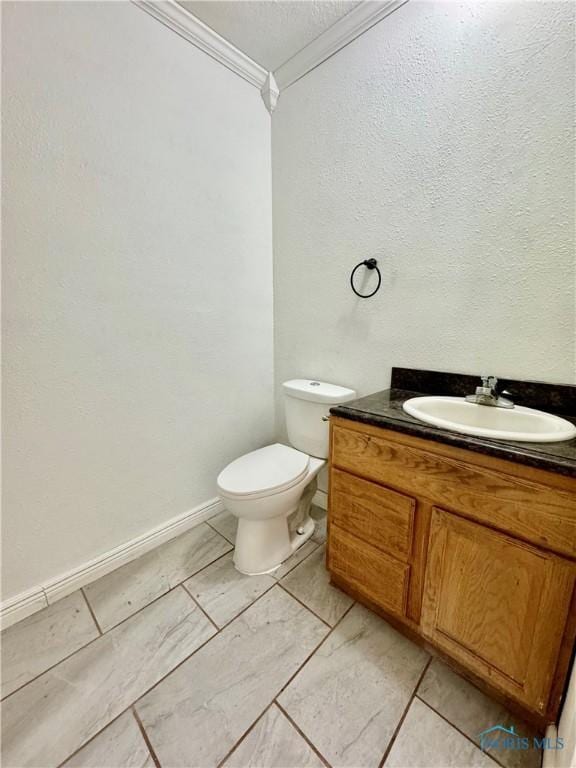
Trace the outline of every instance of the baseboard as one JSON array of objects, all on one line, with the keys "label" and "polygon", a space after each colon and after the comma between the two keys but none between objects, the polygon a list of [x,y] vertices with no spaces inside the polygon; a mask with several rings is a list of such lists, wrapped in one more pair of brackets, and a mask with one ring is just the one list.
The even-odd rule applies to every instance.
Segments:
[{"label": "baseboard", "polygon": [[311,503],[325,510],[329,509],[328,508],[328,496],[327,492],[322,490],[318,489],[313,497],[313,498]]},{"label": "baseboard", "polygon": [[53,579],[5,601],[0,605],[0,623],[3,629],[8,627],[90,583],[133,560],[158,546],[209,519],[225,509],[220,499],[214,498],[125,543]]},{"label": "baseboard", "polygon": [[45,593],[41,586],[39,586],[17,595],[3,602],[0,608],[0,628],[4,629],[20,621],[38,611],[48,606],[48,604]]}]

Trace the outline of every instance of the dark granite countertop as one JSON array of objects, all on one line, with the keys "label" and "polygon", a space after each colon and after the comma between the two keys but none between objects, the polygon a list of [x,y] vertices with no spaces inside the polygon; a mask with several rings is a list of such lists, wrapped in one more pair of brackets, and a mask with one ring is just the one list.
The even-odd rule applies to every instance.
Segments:
[{"label": "dark granite countertop", "polygon": [[[391,388],[330,409],[335,416],[392,430],[536,467],[576,478],[576,439],[554,443],[538,443],[498,441],[449,431],[420,422],[405,412],[402,407],[404,402],[413,397],[433,394],[459,396],[472,393],[479,382],[478,378],[454,374],[393,368]],[[514,399],[517,404],[561,415],[576,424],[576,386],[547,384],[539,382],[525,382],[507,379],[501,385],[515,395]]]}]

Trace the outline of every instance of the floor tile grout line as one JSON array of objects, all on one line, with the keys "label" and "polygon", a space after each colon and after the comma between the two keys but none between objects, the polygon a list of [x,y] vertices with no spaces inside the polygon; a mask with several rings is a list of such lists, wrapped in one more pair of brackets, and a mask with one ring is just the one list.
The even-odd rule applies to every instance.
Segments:
[{"label": "floor tile grout line", "polygon": [[[212,620],[207,612],[203,609],[198,600],[192,596],[188,588],[186,587],[185,582],[189,580],[202,571],[198,572],[189,577],[178,585],[183,587],[186,591],[198,605],[220,632],[224,629],[253,605],[272,589],[277,585],[292,598],[323,623],[331,629],[333,628],[311,608],[296,597],[281,584],[281,580],[276,580],[263,592],[259,595],[250,603],[220,627]],[[316,548],[311,552],[301,561],[295,565],[293,569],[286,573],[282,578],[302,564],[318,549]],[[218,561],[222,559],[231,552],[227,552],[201,570],[204,570]]]},{"label": "floor tile grout line", "polygon": [[385,750],[382,758],[379,764],[379,768],[384,768],[387,759],[395,742],[413,702],[416,697],[416,693],[433,659],[430,655],[415,685],[412,693],[399,721]]},{"label": "floor tile grout line", "polygon": [[506,768],[506,766],[490,753],[483,750],[480,747],[472,738],[453,723],[444,715],[423,698],[416,692],[413,698],[416,698],[431,710],[473,745],[482,752],[491,758],[502,768]]},{"label": "floor tile grout line", "polygon": [[[5,696],[0,698],[0,702],[3,702],[16,693],[46,673],[53,669],[61,663],[67,660],[84,648],[90,645],[97,640],[123,624],[136,615],[171,592],[176,590],[179,586],[183,586],[187,594],[190,595],[189,590],[184,586],[185,582],[208,568],[234,551],[234,545],[222,534],[214,528],[210,526],[214,532],[218,534],[224,541],[231,545],[231,548],[196,571],[188,575],[183,579],[174,585],[169,587],[166,591],[156,597],[145,605],[112,626],[104,630],[102,630],[98,621],[97,620],[89,601],[84,591],[85,587],[97,582],[100,579],[96,579],[95,581],[81,587],[77,591],[81,592],[83,596],[92,617],[96,625],[99,635],[81,646],[77,649],[45,669],[37,675],[9,693]],[[282,578],[308,559],[314,552],[310,552],[303,560],[298,563],[283,576]],[[224,625],[222,629],[232,621],[246,609],[243,609],[240,613]],[[212,623],[217,626],[213,620],[206,614]],[[281,580],[275,580],[275,584],[279,584]],[[53,603],[44,607],[47,608],[56,603]],[[260,599],[264,595],[260,595],[256,600]],[[125,566],[119,566],[116,571]],[[208,525],[209,525],[209,521],[203,521]],[[160,548],[164,544],[160,544],[157,548]],[[321,618],[312,611],[317,618]],[[199,606],[204,614],[206,612]],[[274,586],[273,584],[266,592]],[[182,534],[180,535],[185,535],[186,532]],[[61,598],[62,600],[66,598]]]},{"label": "floor tile grout line", "polygon": [[[167,673],[152,686],[144,692],[132,703],[135,706],[140,701],[177,669],[185,663],[208,643],[221,633],[237,619],[259,601],[275,587],[279,585],[273,583],[268,590],[257,597],[251,604],[247,606],[225,625],[203,643],[171,670]],[[185,590],[188,595],[190,594]]]},{"label": "floor tile grout line", "polygon": [[[330,765],[314,745],[303,733],[277,700],[283,692],[287,688],[352,609],[356,603],[354,601],[346,610],[334,626],[330,627],[306,606],[302,605],[324,624],[330,628],[326,634],[299,666],[295,672],[278,692],[275,697],[256,719],[242,736],[236,741],[231,749],[223,759],[219,765],[221,765],[239,745],[256,724],[269,709],[275,703],[278,707],[310,745],[326,765]],[[263,594],[259,596],[221,629],[216,628],[216,633],[209,638],[178,664],[132,702],[118,716],[108,723],[78,749],[64,760],[61,766],[130,709],[133,712],[146,739],[146,743],[149,744],[149,739],[144,726],[137,713],[136,704],[219,634],[227,626],[262,598],[276,586],[280,586],[278,581],[269,587]],[[398,727],[398,731],[415,696],[414,692]],[[415,688],[416,692],[431,661],[430,658]],[[194,604],[196,602],[182,583],[174,587],[181,586]],[[149,748],[154,759],[155,755],[151,742]],[[293,597],[287,590],[283,589],[289,596]]]},{"label": "floor tile grout line", "polygon": [[111,726],[119,720],[123,716],[130,711],[130,706],[129,706],[123,710],[106,725],[95,734],[87,740],[79,747],[73,752],[69,755],[60,763],[55,768],[63,768],[65,764],[79,753],[87,746],[93,742],[107,727]]},{"label": "floor tile grout line", "polygon": [[[183,579],[167,589],[167,590],[133,613],[123,619],[114,625],[105,630],[102,630],[96,618],[85,592],[85,587],[92,585],[101,579],[97,579],[84,585],[76,590],[82,593],[92,617],[95,622],[97,628],[102,636],[119,626],[135,615],[143,610],[153,603],[160,599],[170,592],[175,590],[179,586],[183,586],[186,581],[197,575],[215,563],[231,553],[235,550],[234,542],[232,542],[210,524],[209,520],[206,520],[199,523],[197,527],[205,523],[216,533],[230,545],[230,549],[225,552],[196,571],[188,575]],[[0,699],[2,701],[10,696],[18,690],[27,685],[35,679],[51,669],[62,661],[64,661],[78,651],[74,651],[66,657],[37,675],[37,676],[6,696]],[[296,564],[295,564],[293,568],[281,577],[282,578],[297,567],[307,559],[314,552],[310,552],[303,560]],[[49,607],[66,598],[63,597],[53,603],[48,604],[40,610],[44,610]],[[130,563],[125,563],[109,573],[113,573]],[[78,650],[93,642],[98,638],[95,638],[82,646]],[[170,542],[164,542],[156,547],[157,549]],[[168,541],[174,541],[179,537],[176,537]],[[99,578],[104,578],[110,574],[105,574],[106,575]],[[129,562],[136,562],[139,558],[134,559],[136,560]],[[185,535],[185,532],[179,535]],[[139,557],[143,557],[146,555],[142,555]],[[151,552],[155,550],[154,549],[149,551]],[[279,583],[280,579],[276,581]],[[187,592],[189,591],[185,588]],[[193,530],[194,528],[189,529]]]},{"label": "floor tile grout line", "polygon": [[[88,743],[119,717],[131,708],[134,708],[134,711],[136,711],[136,705],[147,695],[175,671],[186,662],[219,634],[234,621],[256,603],[264,597],[264,595],[268,594],[273,588],[279,585],[276,581],[265,592],[260,595],[251,603],[247,606],[225,625],[220,629],[217,628],[217,631],[206,640],[191,653],[157,681],[149,688],[142,693],[127,706],[119,715],[104,726],[92,737],[81,746],[74,754],[78,751],[84,746]],[[182,582],[168,592],[176,590],[181,587],[194,604],[195,600],[192,597]],[[69,760],[72,755],[70,755],[60,764],[62,765],[68,760]],[[155,602],[165,596],[169,592],[163,595],[151,602]],[[310,657],[309,655],[302,664],[305,664]],[[290,679],[287,684],[292,680],[295,675],[293,675]],[[143,610],[145,609],[143,608],[137,612],[138,613]],[[314,649],[313,653],[321,643]],[[314,613],[313,615],[317,618],[319,618]],[[288,592],[287,594],[292,597]],[[331,633],[327,633],[327,635]],[[71,656],[75,654],[71,654]]]},{"label": "floor tile grout line", "polygon": [[212,626],[216,629],[217,634],[221,629],[216,623],[209,615],[194,596],[193,596],[190,591],[186,586],[184,582],[181,585],[186,593],[199,610],[205,616]]},{"label": "floor tile grout line", "polygon": [[191,653],[164,675],[149,688],[147,689],[135,699],[130,706],[135,706],[146,696],[159,685],[168,677],[194,656],[198,652],[208,644],[212,640],[216,638],[221,633],[221,629],[208,638]]},{"label": "floor tile grout line", "polygon": [[[277,699],[286,688],[294,679],[311,658],[321,646],[327,638],[353,606],[350,606],[345,613],[333,628],[331,628],[299,666],[296,671],[288,680],[276,694],[273,700],[266,707],[239,739],[235,743],[231,749],[219,764],[217,768],[220,768],[224,762],[233,752],[262,717],[270,708],[274,703],[278,704]],[[277,583],[270,588],[271,589],[280,585]],[[285,593],[290,596],[290,593]]]},{"label": "floor tile grout line", "polygon": [[[260,600],[276,586],[279,586],[279,582],[274,581],[266,590],[259,595],[251,602],[243,608],[235,615],[225,623],[222,627],[218,627],[212,619],[211,621],[217,628],[219,633],[227,627],[240,616],[244,613],[253,605]],[[201,607],[196,599],[191,594],[183,581],[181,585],[190,597]],[[209,617],[206,611],[203,609],[201,610]]]},{"label": "floor tile grout line", "polygon": [[[67,757],[60,765],[60,767],[85,746],[122,715],[131,709],[136,713],[136,705],[157,686],[199,651],[235,620],[272,590],[277,586],[281,586],[279,581],[274,581],[266,591],[260,595],[220,629],[216,628],[216,632],[212,635],[203,643],[162,677],[130,703],[127,707],[114,718],[105,725],[89,739],[80,746],[77,750]],[[313,611],[298,600],[286,590],[282,587],[283,591],[290,597],[298,602],[316,618],[329,628],[329,631],[302,663],[297,670],[277,694],[278,697],[290,683],[302,668],[321,645],[324,641],[338,625],[351,609],[354,603],[349,607],[332,628],[318,616]],[[105,637],[108,633],[142,611],[150,605],[160,600],[171,592],[181,587],[190,600],[195,604],[197,603],[183,584],[190,576],[170,589],[166,592],[153,600],[145,606],[141,608],[129,617],[120,622],[105,633],[96,637],[96,638],[83,646],[84,648],[90,645],[101,637]],[[197,573],[213,564],[213,563],[229,554],[230,550],[197,571]],[[71,657],[83,649],[78,649],[63,660],[57,663],[54,667]],[[44,672],[38,675],[36,679],[49,670],[45,670]],[[30,683],[27,683],[18,690],[20,690]],[[304,558],[303,562],[308,558]],[[212,625],[215,623],[211,621]]]},{"label": "floor tile grout line", "polygon": [[221,768],[226,761],[234,752],[262,719],[272,707],[275,701],[271,701],[260,714],[251,724],[241,736],[233,745],[231,749],[226,754],[217,764],[216,768]]},{"label": "floor tile grout line", "polygon": [[131,709],[133,715],[142,736],[156,767],[157,768],[161,768],[160,762],[146,732],[139,716],[134,706],[132,706]]},{"label": "floor tile grout line", "polygon": [[[230,539],[215,528],[210,522],[211,518],[210,519],[205,521],[212,529],[213,530],[221,536],[227,541],[234,547],[235,546],[235,542],[230,540]],[[217,515],[213,516],[216,517]],[[217,513],[220,514],[222,513]],[[232,513],[227,513],[230,514]]]},{"label": "floor tile grout line", "polygon": [[292,572],[307,560],[310,556],[314,554],[320,545],[316,542],[312,541],[312,539],[309,539],[300,546],[292,555],[280,564],[279,568],[298,552],[300,548],[303,548],[308,542],[312,542],[316,545],[313,550],[308,553],[303,559],[296,563],[287,571],[279,577],[275,576],[274,573],[270,574],[278,583]]},{"label": "floor tile grout line", "polygon": [[[234,547],[232,544],[231,548],[208,563],[201,568],[188,575],[182,580],[175,584],[173,588],[182,585],[187,581],[195,576],[196,576],[217,562],[223,559],[234,551]],[[230,543],[225,537],[221,537],[228,543]]]},{"label": "floor tile grout line", "polygon": [[[295,672],[276,694],[274,701],[286,716],[287,713],[278,701],[283,692],[287,689],[321,647],[344,620],[356,604],[354,600],[334,625],[326,634],[304,660]],[[318,752],[324,762],[329,765],[323,756]],[[307,742],[313,744],[309,740],[305,737]],[[319,751],[314,747],[315,752]],[[288,595],[291,595],[286,590]]]},{"label": "floor tile grout line", "polygon": [[[277,700],[286,688],[295,678],[312,657],[353,607],[355,603],[351,604],[343,615],[333,627],[329,627],[329,631],[326,634],[299,666],[296,671],[288,680],[276,694],[274,698],[244,733],[218,765],[218,768],[221,768],[223,763],[239,745],[256,724],[275,702],[284,713],[283,708],[279,705]],[[280,585],[276,582],[270,589]],[[285,590],[284,590],[288,596],[293,597]],[[317,618],[316,614],[312,614]],[[323,622],[327,627],[326,622]]]},{"label": "floor tile grout line", "polygon": [[[137,714],[136,705],[155,688],[217,636],[223,631],[220,630],[208,638],[190,654],[130,703],[114,718],[107,723],[89,739],[82,744],[79,748],[69,755],[56,768],[60,768],[83,748],[103,732],[106,728],[117,720],[128,711],[132,710]],[[292,681],[304,666],[310,659],[353,606],[351,605],[335,626],[321,640],[276,695],[279,696]],[[257,598],[252,604],[241,611],[236,618],[246,611],[263,597],[268,592],[278,585],[274,583],[267,592]],[[268,709],[274,703],[275,699],[265,708]],[[240,743],[236,741],[235,746]],[[260,719],[261,715],[255,720]],[[233,619],[227,626],[232,623]],[[145,730],[143,723],[142,726]]]},{"label": "floor tile grout line", "polygon": [[[242,610],[239,614],[220,630],[209,638],[177,665],[153,685],[132,702],[131,706],[136,711],[136,705],[155,688],[212,640],[234,621],[272,590],[280,584],[275,582],[261,595],[256,598],[252,603]],[[305,659],[295,672],[278,692],[275,697],[261,714],[256,718],[255,722],[258,720],[292,681],[319,648],[326,639],[344,618],[356,603],[353,603],[333,627],[329,627],[329,631],[326,634]],[[241,737],[234,745],[230,753],[239,744],[243,737]],[[284,590],[289,597],[294,597],[285,590]],[[311,610],[310,613],[320,620]],[[310,610],[304,606],[303,606],[308,612]],[[325,622],[321,622],[328,626]]]},{"label": "floor tile grout line", "polygon": [[[104,635],[127,621],[148,607],[179,587],[184,585],[184,582],[197,575],[218,561],[230,554],[234,549],[234,545],[224,536],[214,529],[211,529],[231,547],[226,551],[201,567],[197,570],[189,574],[179,581],[172,585],[169,584],[168,589],[137,610],[109,628],[102,633]],[[180,537],[176,537],[159,545],[156,549],[160,549],[164,545],[176,540]],[[193,528],[189,529],[191,531],[205,523],[208,524],[206,520]],[[142,557],[156,550],[153,549],[141,556]],[[181,536],[185,535],[190,531],[185,531]],[[137,558],[130,562],[137,562]],[[116,571],[125,566],[120,566]],[[106,574],[103,578],[110,574]],[[94,582],[90,582],[90,584],[98,582]],[[114,574],[114,571],[109,572]],[[189,595],[188,590],[185,590]]]},{"label": "floor tile grout line", "polygon": [[[79,588],[98,631],[99,635],[7,695],[4,700],[21,690],[39,677],[53,669],[73,656],[96,640],[127,621],[180,586],[216,630],[214,634],[136,699],[125,709],[66,759],[62,765],[70,759],[130,709],[137,722],[156,765],[160,765],[149,742],[148,737],[135,708],[139,701],[227,627],[267,594],[276,586],[280,586],[282,590],[329,628],[329,631],[300,665],[297,670],[267,706],[235,744],[220,764],[220,766],[239,745],[275,703],[278,707],[318,756],[329,766],[326,760],[278,702],[277,699],[298,675],[352,609],[356,603],[352,603],[332,627],[312,609],[289,591],[280,581],[301,565],[323,544],[314,542],[317,546],[280,578],[274,581],[265,591],[221,627],[217,625],[190,592],[184,583],[224,558],[234,550],[233,546],[224,553],[180,581],[149,603],[104,632],[98,622],[83,587]],[[380,768],[384,765],[401,729],[410,708],[416,698],[435,713],[474,746],[479,749],[478,744],[426,701],[417,692],[433,659],[429,659],[420,677],[387,748],[380,764]],[[498,765],[505,768],[499,760],[490,753],[484,752]],[[225,542],[232,543],[217,530],[213,529]]]},{"label": "floor tile grout line", "polygon": [[[338,621],[322,639],[301,664],[296,671],[289,679],[280,690],[275,697],[255,720],[243,735],[235,743],[228,754],[223,759],[219,765],[221,765],[239,745],[272,705],[276,704],[283,713],[297,729],[314,750],[328,766],[330,765],[309,739],[301,732],[299,728],[277,700],[278,698],[302,670],[319,649],[322,645],[343,620],[356,604],[356,602],[350,605],[342,616]],[[69,760],[123,715],[130,710],[134,713],[143,732],[146,736],[146,742],[148,745],[149,739],[144,727],[137,713],[136,704],[156,687],[218,635],[225,627],[221,628],[184,659],[161,678],[152,686],[141,694],[112,720],[108,723],[70,755],[58,766],[60,768]],[[414,692],[397,728],[380,765],[382,767],[386,758],[409,709],[415,697],[421,700],[419,696]],[[258,597],[248,606],[244,609],[225,626],[230,624],[276,586],[278,582],[270,586],[268,590]],[[417,690],[432,660],[431,658],[427,663],[414,690]],[[150,743],[149,748],[154,760],[155,754]],[[184,590],[191,598],[195,602],[185,587]],[[173,588],[175,589],[179,586],[184,586],[182,583]],[[294,597],[285,590],[289,596]],[[500,765],[497,760],[494,761]]]},{"label": "floor tile grout line", "polygon": [[84,590],[84,586],[79,589],[85,601],[90,614],[97,628],[101,637],[104,633],[99,623],[92,607]]},{"label": "floor tile grout line", "polygon": [[[53,665],[44,670],[26,683],[6,696],[1,701],[2,703],[15,694],[41,677],[86,648],[90,646],[99,640],[108,636],[112,631],[143,611],[147,608],[160,600],[167,595],[183,586],[182,582],[169,589],[161,595],[153,599],[152,601],[101,634],[97,636]],[[187,596],[190,596],[188,590],[183,589]]]},{"label": "floor tile grout line", "polygon": [[[291,682],[298,673],[321,645],[352,608],[355,603],[352,603],[332,628],[311,609],[299,600],[281,585],[279,581],[274,581],[267,590],[260,595],[235,616],[220,629],[197,603],[183,583],[196,574],[188,577],[149,603],[121,622],[107,630],[108,632],[126,621],[142,611],[147,607],[160,599],[170,592],[175,591],[180,585],[193,603],[199,607],[202,612],[215,627],[217,632],[209,638],[197,648],[187,657],[167,673],[150,688],[148,689],[137,698],[124,710],[115,718],[108,723],[101,729],[90,739],[82,744],[76,752],[66,758],[62,765],[85,746],[123,714],[131,708],[136,715],[136,704],[154,688],[158,685],[183,664],[205,645],[213,639],[225,628],[262,598],[276,586],[281,586],[285,593],[301,605],[304,609],[308,611],[329,628],[329,632],[324,637],[312,652],[303,662],[298,669],[277,694],[278,697]],[[198,573],[229,554],[230,550],[197,571]],[[72,656],[82,649],[78,649],[67,657],[51,667],[51,669]],[[82,647],[83,648],[89,645],[100,637],[102,637],[107,633],[103,633]],[[318,548],[316,548],[305,557],[295,568],[306,560]],[[50,670],[46,670],[36,677],[38,677]],[[84,598],[88,604],[86,596],[83,592]],[[21,690],[27,684],[16,690]],[[267,707],[269,708],[274,701]],[[97,624],[98,630],[99,625]]]},{"label": "floor tile grout line", "polygon": [[62,768],[67,761],[81,750],[85,746],[92,741],[106,729],[110,725],[127,712],[131,710],[138,712],[135,708],[137,703],[139,703],[143,698],[181,666],[219,634],[219,631],[208,638],[191,653],[157,681],[143,692],[135,699],[128,704],[118,715],[108,722],[94,734],[91,738],[87,740],[75,751],[64,759],[57,768]]},{"label": "floor tile grout line", "polygon": [[280,703],[275,698],[274,703],[294,728],[311,748],[313,752],[317,755],[327,768],[331,768],[331,765],[311,740],[301,729]]},{"label": "floor tile grout line", "polygon": [[267,594],[276,586],[278,586],[278,583],[273,583],[263,592],[254,599],[251,603],[246,606],[240,611],[232,618],[227,621],[218,631],[222,631],[230,625],[234,621],[240,616],[244,613],[253,605],[261,599]]},{"label": "floor tile grout line", "polygon": [[[50,671],[82,650],[98,640],[99,638],[104,637],[112,631],[143,611],[147,608],[178,588],[184,585],[184,582],[201,572],[233,551],[234,547],[224,553],[202,567],[162,593],[140,608],[111,627],[103,631],[101,630],[99,625],[94,616],[93,616],[100,634],[54,664],[47,668],[31,679],[4,697],[0,699],[1,703],[36,680],[44,674]],[[77,591],[82,591],[89,608],[91,607],[87,598],[83,591],[85,587],[80,587]],[[184,588],[185,594],[190,594],[186,588]],[[221,537],[228,543],[230,543],[225,537]],[[45,606],[43,610],[51,606]],[[53,605],[60,601],[56,601]],[[64,596],[61,600],[65,599]]]},{"label": "floor tile grout line", "polygon": [[275,700],[281,695],[292,682],[322,645],[335,630],[355,605],[355,603],[352,603],[332,628],[331,626],[329,630],[326,634],[302,663],[293,675],[289,679],[276,695]]},{"label": "floor tile grout line", "polygon": [[[1,698],[0,699],[0,704],[2,704],[15,694],[19,692],[45,674],[51,671],[61,664],[68,660],[72,657],[104,636],[107,633],[99,633],[93,638],[54,663],[32,678]],[[96,622],[96,627],[99,631],[99,626]]]},{"label": "floor tile grout line", "polygon": [[[220,627],[218,627],[218,631],[222,631],[232,623],[236,619],[262,598],[276,586],[281,587],[283,591],[287,594],[323,623],[331,629],[333,628],[317,614],[313,609],[306,605],[291,593],[281,584],[281,580],[275,580],[269,587],[224,624]],[[316,550],[311,552],[301,561],[294,566],[285,576],[307,560]],[[185,584],[185,582],[181,582],[181,585],[197,604],[202,608],[198,600],[192,596]],[[205,614],[210,618],[206,611],[202,609]],[[211,620],[214,625],[217,626],[214,621]],[[217,559],[222,559],[225,555]],[[218,561],[213,561],[211,565]],[[189,577],[186,581],[193,577]],[[193,573],[193,576],[198,575]],[[231,554],[229,552],[225,554]]]},{"label": "floor tile grout line", "polygon": [[[273,576],[270,577],[274,579],[273,583],[250,603],[220,627],[212,620],[206,610],[202,608],[200,602],[192,596],[185,582],[197,575],[196,574],[186,579],[181,585],[197,604],[214,625],[217,627],[218,631],[222,631],[237,618],[272,589],[276,586],[281,586],[284,592],[297,601],[317,618],[325,624],[330,627],[324,620],[309,607],[285,589],[280,583],[280,579],[276,580]],[[307,560],[316,550],[316,548],[311,552],[301,561],[294,566],[294,568],[287,572],[282,578]],[[217,559],[222,559],[225,555]],[[211,565],[218,561],[213,561]],[[231,554],[229,552],[225,554]]]},{"label": "floor tile grout line", "polygon": [[308,606],[297,597],[293,594],[278,580],[277,584],[283,591],[295,600],[302,606],[312,613],[315,617],[319,619],[323,624],[331,629],[334,627],[328,623],[328,622],[320,617],[313,609]]},{"label": "floor tile grout line", "polygon": [[[332,628],[311,609],[299,600],[281,585],[279,580],[275,580],[266,591],[261,594],[220,629],[215,624],[200,606],[198,606],[216,628],[215,633],[150,687],[141,694],[114,718],[107,723],[96,733],[63,761],[60,765],[61,766],[130,709],[136,714],[136,704],[208,643],[236,619],[262,598],[276,586],[280,586],[284,592],[298,603],[326,626],[329,630],[322,640],[305,659],[296,671],[276,695],[280,695],[331,633],[345,617],[355,604],[350,605]],[[234,547],[232,548],[181,581],[156,598],[89,642],[37,676],[6,696],[6,699],[13,695],[44,674],[73,656],[81,650],[107,634],[171,592],[181,587],[195,605],[197,603],[183,583],[233,551]],[[299,563],[294,568],[303,563],[316,551],[317,547]],[[82,588],[80,588],[87,603],[90,607]],[[228,539],[217,532],[226,542]],[[273,704],[274,700],[268,705],[267,709]],[[98,623],[96,627],[100,630]]]}]

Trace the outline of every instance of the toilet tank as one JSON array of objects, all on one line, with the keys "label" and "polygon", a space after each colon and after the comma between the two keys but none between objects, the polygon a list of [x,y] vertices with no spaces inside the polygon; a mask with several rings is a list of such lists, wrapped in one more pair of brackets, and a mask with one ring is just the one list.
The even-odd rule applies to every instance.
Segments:
[{"label": "toilet tank", "polygon": [[328,457],[329,445],[329,423],[327,419],[330,407],[356,399],[356,392],[348,388],[327,383],[303,379],[296,379],[283,383],[285,413],[289,442],[295,448],[312,456],[324,459]]}]

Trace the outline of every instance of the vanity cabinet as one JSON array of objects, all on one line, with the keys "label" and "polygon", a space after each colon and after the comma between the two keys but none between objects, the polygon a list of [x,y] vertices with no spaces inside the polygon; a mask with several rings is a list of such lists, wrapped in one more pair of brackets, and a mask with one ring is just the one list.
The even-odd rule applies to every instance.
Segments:
[{"label": "vanity cabinet", "polygon": [[555,720],[576,634],[576,481],[572,478],[340,418],[332,418],[327,565],[334,583],[439,651],[507,701],[515,703],[541,723]]}]

